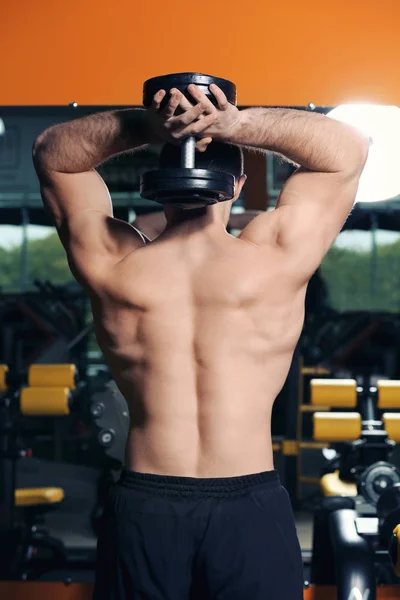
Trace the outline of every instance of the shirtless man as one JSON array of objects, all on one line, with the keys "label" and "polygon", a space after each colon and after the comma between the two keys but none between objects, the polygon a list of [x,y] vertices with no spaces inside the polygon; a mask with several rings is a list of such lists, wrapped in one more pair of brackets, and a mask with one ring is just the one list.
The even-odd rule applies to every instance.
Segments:
[{"label": "shirtless man", "polygon": [[[271,409],[285,381],[295,346],[302,330],[306,284],[339,232],[354,203],[358,182],[368,154],[368,140],[349,126],[322,115],[297,110],[257,108],[240,111],[228,103],[220,88],[210,86],[219,103],[215,108],[196,86],[189,88],[196,103],[193,107],[177,90],[172,90],[167,107],[159,108],[167,89],[157,92],[151,110],[110,111],[55,126],[41,134],[34,145],[34,160],[41,184],[44,203],[59,232],[72,272],[89,293],[99,342],[115,379],[130,406],[131,426],[124,473],[111,492],[99,540],[95,598],[125,600],[300,600],[303,596],[302,561],[290,502],[274,468],[270,431]],[[167,229],[151,244],[131,225],[113,218],[109,193],[94,168],[109,157],[155,142],[177,142],[192,134],[198,136],[198,158],[204,165],[218,142],[276,152],[301,166],[283,188],[276,210],[256,217],[236,239],[225,231],[231,206],[244,184],[240,149],[219,145],[221,165],[237,177],[235,199],[197,210],[166,209]]]}]

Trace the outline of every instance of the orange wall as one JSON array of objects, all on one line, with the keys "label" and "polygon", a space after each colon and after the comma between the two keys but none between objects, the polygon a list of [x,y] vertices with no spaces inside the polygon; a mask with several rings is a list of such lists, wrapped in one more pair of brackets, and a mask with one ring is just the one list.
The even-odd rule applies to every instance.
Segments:
[{"label": "orange wall", "polygon": [[186,2],[156,0],[0,0],[0,105],[66,104],[74,99],[81,104],[141,104],[141,83],[148,77],[170,72],[195,70],[230,78],[237,83],[240,105],[304,105],[310,102],[320,105],[332,105],[351,100],[360,100],[400,104],[400,37],[400,0],[324,0],[303,2],[299,0],[193,0]]}]

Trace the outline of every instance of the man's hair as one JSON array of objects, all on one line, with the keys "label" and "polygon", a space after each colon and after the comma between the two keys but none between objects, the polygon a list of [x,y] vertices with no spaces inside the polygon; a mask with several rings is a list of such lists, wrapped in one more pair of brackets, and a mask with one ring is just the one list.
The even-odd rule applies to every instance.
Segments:
[{"label": "man's hair", "polygon": [[[233,175],[237,181],[243,173],[243,153],[241,148],[235,145],[227,144],[222,142],[214,141],[210,143],[205,152],[195,152],[195,167],[201,169],[208,169],[227,173]],[[174,145],[166,143],[163,147],[159,159],[159,169],[180,168],[181,164],[181,150],[179,145]]]}]

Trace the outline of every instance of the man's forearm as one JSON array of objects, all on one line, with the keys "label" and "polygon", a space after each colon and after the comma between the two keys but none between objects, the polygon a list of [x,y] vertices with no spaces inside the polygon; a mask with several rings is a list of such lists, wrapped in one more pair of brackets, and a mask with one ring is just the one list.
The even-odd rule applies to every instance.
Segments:
[{"label": "man's forearm", "polygon": [[274,108],[255,108],[241,111],[241,119],[237,127],[229,133],[223,141],[235,144],[262,149],[280,154],[297,164],[309,170],[324,172],[339,172],[350,168],[364,159],[367,153],[368,143],[367,139],[353,127],[317,113],[312,113],[302,110]]},{"label": "man's forearm", "polygon": [[57,125],[45,130],[37,139],[34,146],[34,153],[35,161],[40,163],[50,170],[67,173],[75,173],[87,171],[97,166],[114,155],[131,150],[156,141],[148,124],[146,111],[142,109],[127,109],[98,113]]}]

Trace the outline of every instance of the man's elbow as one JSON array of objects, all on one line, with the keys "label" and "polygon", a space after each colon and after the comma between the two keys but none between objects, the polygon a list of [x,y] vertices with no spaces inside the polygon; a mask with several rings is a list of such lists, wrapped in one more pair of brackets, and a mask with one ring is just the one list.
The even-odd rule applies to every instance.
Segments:
[{"label": "man's elbow", "polygon": [[371,139],[363,134],[359,134],[357,164],[362,173],[369,155],[369,151],[371,143]]},{"label": "man's elbow", "polygon": [[359,131],[355,131],[352,141],[351,148],[349,152],[348,159],[345,166],[345,170],[352,176],[359,177],[363,171],[368,157],[370,145],[370,139]]},{"label": "man's elbow", "polygon": [[43,130],[34,141],[32,149],[32,157],[34,165],[37,171],[45,170],[47,165],[50,154],[49,149],[49,130]]}]

